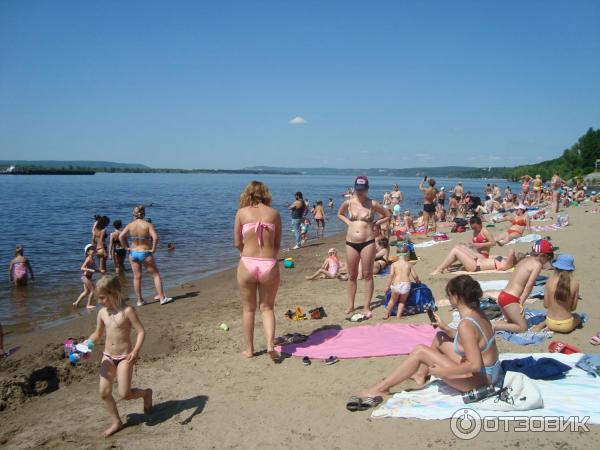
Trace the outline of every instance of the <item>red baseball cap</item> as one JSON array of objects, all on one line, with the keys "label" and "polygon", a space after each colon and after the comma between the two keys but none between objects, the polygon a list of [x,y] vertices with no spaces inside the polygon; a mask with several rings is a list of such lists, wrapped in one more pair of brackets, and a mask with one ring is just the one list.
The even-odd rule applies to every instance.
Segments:
[{"label": "red baseball cap", "polygon": [[369,188],[369,182],[367,176],[357,176],[355,180],[355,190],[368,190]]},{"label": "red baseball cap", "polygon": [[540,254],[552,254],[554,251],[552,244],[547,240],[543,239],[539,239],[541,240],[536,241],[533,246],[532,248],[533,252]]}]

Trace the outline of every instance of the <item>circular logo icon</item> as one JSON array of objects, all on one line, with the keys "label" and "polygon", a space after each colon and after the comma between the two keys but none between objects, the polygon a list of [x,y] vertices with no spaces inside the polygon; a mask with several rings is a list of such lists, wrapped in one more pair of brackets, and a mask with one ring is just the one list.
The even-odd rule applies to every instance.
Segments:
[{"label": "circular logo icon", "polygon": [[451,418],[450,427],[453,434],[458,438],[462,440],[469,440],[475,438],[480,432],[482,428],[481,416],[473,409],[465,408],[456,411]]}]

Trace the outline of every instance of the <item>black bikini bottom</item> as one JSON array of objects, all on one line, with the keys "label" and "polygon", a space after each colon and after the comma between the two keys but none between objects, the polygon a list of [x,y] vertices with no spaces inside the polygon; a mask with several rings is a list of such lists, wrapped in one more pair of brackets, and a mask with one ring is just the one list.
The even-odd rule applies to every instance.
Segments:
[{"label": "black bikini bottom", "polygon": [[374,239],[368,241],[359,243],[355,243],[347,241],[346,240],[346,244],[354,249],[359,253],[366,247],[370,245],[375,243]]}]

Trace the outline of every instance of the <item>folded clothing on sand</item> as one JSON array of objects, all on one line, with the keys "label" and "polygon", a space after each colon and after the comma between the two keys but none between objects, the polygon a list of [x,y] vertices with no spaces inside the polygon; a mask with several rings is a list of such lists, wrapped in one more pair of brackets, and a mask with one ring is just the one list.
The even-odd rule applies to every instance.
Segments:
[{"label": "folded clothing on sand", "polygon": [[579,368],[585,370],[589,374],[595,377],[600,377],[600,354],[586,354],[577,362],[576,366]]},{"label": "folded clothing on sand", "polygon": [[[542,394],[544,408],[519,412],[519,416],[568,417],[572,416],[589,417],[589,423],[600,424],[600,404],[598,400],[600,393],[600,378],[592,378],[582,369],[575,367],[582,355],[578,354],[570,355],[542,353],[530,355],[535,359],[543,357],[551,357],[572,368],[564,378],[556,380],[538,380],[534,382]],[[428,420],[451,418],[457,410],[465,407],[459,392],[448,386],[441,381],[435,381],[420,389],[396,394],[371,414],[375,418],[418,418]],[[515,411],[486,411],[478,408],[477,402],[468,406],[473,409],[482,417],[515,416]],[[500,360],[505,360],[521,358],[522,354],[510,353],[500,355]]]},{"label": "folded clothing on sand", "polygon": [[529,357],[507,360],[502,360],[502,367],[505,372],[508,371],[519,372],[524,374],[528,377],[535,380],[551,380],[565,377],[565,373],[571,370],[571,366],[562,363],[553,357],[549,358],[543,357],[536,359],[530,356]]},{"label": "folded clothing on sand", "polygon": [[409,354],[417,344],[430,345],[437,331],[431,325],[399,324],[386,323],[382,324],[357,326],[345,329],[331,328],[316,331],[303,343],[275,347],[277,351],[299,357],[307,356],[314,359],[326,359],[333,354],[341,359],[398,355]]}]

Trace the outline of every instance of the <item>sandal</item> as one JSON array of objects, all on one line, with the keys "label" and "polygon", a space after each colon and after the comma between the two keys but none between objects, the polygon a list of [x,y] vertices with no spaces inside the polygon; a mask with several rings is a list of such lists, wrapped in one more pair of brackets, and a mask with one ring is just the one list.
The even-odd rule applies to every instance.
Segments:
[{"label": "sandal", "polygon": [[325,364],[328,365],[332,365],[340,361],[339,360],[336,356],[330,356],[325,360]]},{"label": "sandal", "polygon": [[590,339],[590,344],[595,345],[593,346],[600,345],[600,331]]},{"label": "sandal", "polygon": [[351,396],[349,400],[348,400],[346,404],[346,408],[348,411],[355,412],[360,410],[362,404],[362,400],[359,397],[355,396]]},{"label": "sandal", "polygon": [[562,353],[567,355],[575,353],[581,353],[581,349],[566,343],[559,341],[550,341],[548,348],[549,353]]},{"label": "sandal", "polygon": [[366,397],[365,399],[361,399],[360,408],[361,411],[367,410],[367,409],[376,407],[377,406],[383,402],[383,397],[379,396],[374,396],[376,397]]},{"label": "sandal", "polygon": [[311,365],[311,361],[309,357],[308,356],[304,356],[306,357],[303,357],[302,361],[303,365],[307,366]]}]

